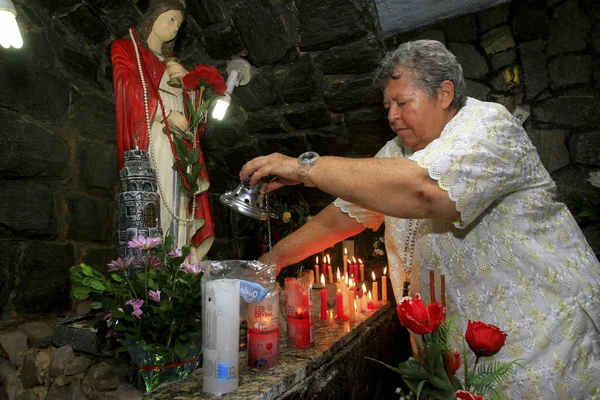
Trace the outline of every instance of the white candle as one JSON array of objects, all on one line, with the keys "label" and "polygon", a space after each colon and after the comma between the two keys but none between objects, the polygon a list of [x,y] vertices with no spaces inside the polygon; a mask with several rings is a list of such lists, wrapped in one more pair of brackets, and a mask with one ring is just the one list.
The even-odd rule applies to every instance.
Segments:
[{"label": "white candle", "polygon": [[360,281],[363,282],[364,282],[364,265],[361,259],[360,258],[358,259],[360,266],[359,265],[360,271]]},{"label": "white candle", "polygon": [[348,249],[344,248],[343,263],[343,268],[344,276],[347,272],[347,265],[348,261],[347,250]]},{"label": "white candle", "polygon": [[319,258],[317,255],[315,263],[315,277],[318,279],[320,277],[319,264]]},{"label": "white candle", "polygon": [[363,294],[361,299],[360,300],[360,311],[362,312],[366,312],[368,308],[368,304],[366,287],[364,283],[362,285],[362,292]]}]

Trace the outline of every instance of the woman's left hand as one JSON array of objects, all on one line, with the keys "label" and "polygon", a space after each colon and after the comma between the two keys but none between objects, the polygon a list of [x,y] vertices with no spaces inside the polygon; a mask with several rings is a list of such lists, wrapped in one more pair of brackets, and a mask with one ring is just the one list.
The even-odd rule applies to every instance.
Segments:
[{"label": "woman's left hand", "polygon": [[169,61],[166,65],[166,71],[170,78],[183,79],[183,78],[188,72],[181,64],[176,61]]},{"label": "woman's left hand", "polygon": [[301,183],[301,178],[298,169],[298,159],[290,157],[277,153],[272,154],[255,158],[244,165],[239,175],[242,182],[250,178],[250,185],[253,185],[263,178],[269,176],[275,176],[274,180],[270,181],[267,187],[267,193],[287,185],[295,185]]}]

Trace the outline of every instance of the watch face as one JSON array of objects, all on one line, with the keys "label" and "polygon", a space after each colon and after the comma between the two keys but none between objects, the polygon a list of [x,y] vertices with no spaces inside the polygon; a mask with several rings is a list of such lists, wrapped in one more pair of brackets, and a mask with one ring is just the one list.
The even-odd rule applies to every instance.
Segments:
[{"label": "watch face", "polygon": [[318,159],[319,155],[315,152],[310,151],[312,152],[308,152],[302,153],[299,157],[299,162],[305,165],[310,165],[315,162]]}]

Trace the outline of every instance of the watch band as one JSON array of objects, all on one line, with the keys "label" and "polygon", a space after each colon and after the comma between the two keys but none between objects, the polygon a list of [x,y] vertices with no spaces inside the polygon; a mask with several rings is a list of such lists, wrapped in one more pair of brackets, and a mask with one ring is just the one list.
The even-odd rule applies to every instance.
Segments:
[{"label": "watch band", "polygon": [[301,154],[298,158],[298,171],[302,181],[306,187],[314,187],[316,186],[312,181],[308,175],[308,172],[310,168],[315,165],[319,157],[319,155],[315,152],[306,152]]}]

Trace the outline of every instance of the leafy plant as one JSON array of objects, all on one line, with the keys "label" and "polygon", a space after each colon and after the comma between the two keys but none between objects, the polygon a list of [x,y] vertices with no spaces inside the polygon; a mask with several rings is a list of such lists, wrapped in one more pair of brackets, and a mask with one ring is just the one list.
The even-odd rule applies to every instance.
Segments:
[{"label": "leafy plant", "polygon": [[594,223],[600,221],[600,171],[590,172],[589,177],[587,180],[592,185],[593,189],[587,191],[582,193],[573,194],[567,202],[572,211],[585,222]]},{"label": "leafy plant", "polygon": [[200,288],[202,273],[198,265],[185,263],[190,251],[189,245],[179,249],[173,249],[173,239],[170,235],[163,243],[162,238],[147,238],[139,236],[129,242],[129,247],[142,250],[142,257],[138,259],[134,257],[115,260],[108,265],[106,270],[84,264],[77,265],[70,269],[73,286],[71,294],[74,299],[91,299],[90,309],[105,312],[104,320],[96,324],[100,334],[114,337],[123,345],[117,351],[125,351],[129,346],[143,341],[173,348],[178,355],[185,356],[189,345],[201,335],[201,292]]},{"label": "leafy plant", "polygon": [[[470,321],[464,337],[463,365],[465,373],[464,386],[454,374],[461,368],[460,353],[449,346],[450,337],[456,332],[458,315],[445,320],[445,310],[437,301],[426,307],[418,294],[414,298],[408,297],[403,298],[397,308],[397,312],[402,324],[415,334],[421,335],[422,342],[416,355],[400,363],[397,369],[378,360],[374,360],[401,374],[403,381],[417,399],[427,398],[456,400],[456,398],[467,399],[477,399],[483,396],[487,399],[501,399],[502,396],[498,389],[508,378],[519,359],[508,362],[496,361],[479,365],[480,357],[492,357],[504,346],[506,334],[494,325]],[[467,361],[466,343],[476,356],[476,361],[471,371]]]}]

